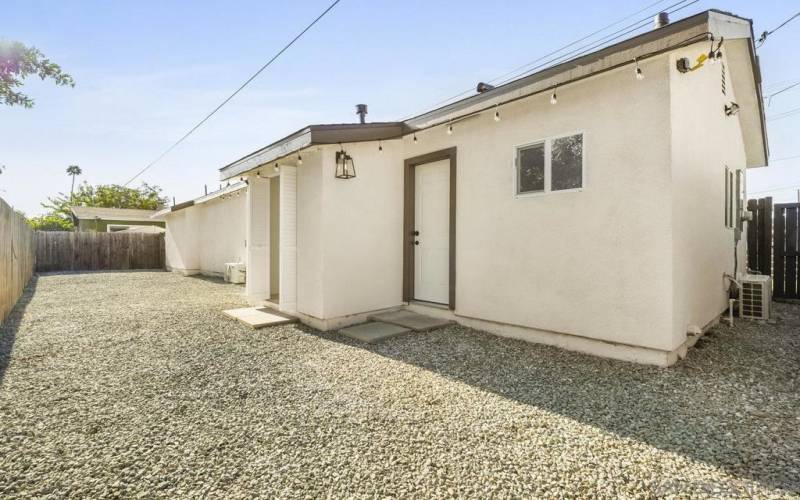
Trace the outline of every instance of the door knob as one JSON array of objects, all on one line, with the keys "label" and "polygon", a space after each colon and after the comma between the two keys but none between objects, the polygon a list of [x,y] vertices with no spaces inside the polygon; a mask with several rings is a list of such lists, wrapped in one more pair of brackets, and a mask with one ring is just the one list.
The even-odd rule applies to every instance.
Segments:
[{"label": "door knob", "polygon": [[418,230],[415,230],[413,233],[414,236],[418,236],[420,234]]},{"label": "door knob", "polygon": [[417,240],[415,240],[414,243],[414,245],[419,245],[419,241]]}]

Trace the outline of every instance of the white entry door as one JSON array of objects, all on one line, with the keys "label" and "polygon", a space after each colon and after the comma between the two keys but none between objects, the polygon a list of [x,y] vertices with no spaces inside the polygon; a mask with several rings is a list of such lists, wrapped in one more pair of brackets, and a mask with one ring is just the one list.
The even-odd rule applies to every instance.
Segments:
[{"label": "white entry door", "polygon": [[449,303],[449,238],[450,163],[450,159],[443,160],[415,166],[415,232],[414,271],[414,299],[444,304]]}]

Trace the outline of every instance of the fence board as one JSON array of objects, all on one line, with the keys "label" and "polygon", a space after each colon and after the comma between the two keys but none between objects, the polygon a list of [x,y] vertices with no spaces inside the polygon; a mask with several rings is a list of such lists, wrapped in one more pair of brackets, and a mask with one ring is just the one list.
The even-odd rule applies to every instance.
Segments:
[{"label": "fence board", "polygon": [[798,269],[797,258],[798,246],[797,242],[798,236],[798,210],[794,207],[787,207],[785,221],[786,225],[785,234],[785,251],[784,255],[785,261],[785,292],[786,296],[798,296],[798,291],[797,283],[798,277]]},{"label": "fence board", "polygon": [[164,234],[137,233],[67,232],[37,232],[37,242],[36,246],[37,260],[36,270],[41,272],[54,271],[153,269],[163,269],[165,260],[164,253]]},{"label": "fence board", "polygon": [[5,320],[9,312],[13,308],[33,274],[36,254],[34,233],[22,216],[14,212],[10,206],[0,199],[0,325]]},{"label": "fence board", "polygon": [[759,269],[758,260],[759,256],[758,248],[759,250],[759,240],[757,218],[755,217],[758,211],[758,201],[753,199],[747,202],[747,210],[754,214],[754,220],[748,223],[747,228],[747,244],[748,252],[747,267],[750,269]]},{"label": "fence board", "polygon": [[781,296],[785,295],[785,283],[784,279],[785,273],[785,260],[784,256],[785,242],[785,209],[778,204],[775,209],[775,219],[773,240],[774,252],[774,274],[773,278],[774,282],[773,291],[776,296]]}]

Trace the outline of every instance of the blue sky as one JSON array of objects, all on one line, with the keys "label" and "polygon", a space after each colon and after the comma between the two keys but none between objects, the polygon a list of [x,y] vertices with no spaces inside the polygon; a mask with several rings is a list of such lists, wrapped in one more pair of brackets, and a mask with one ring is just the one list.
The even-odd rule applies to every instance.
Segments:
[{"label": "blue sky", "polygon": [[[138,1],[134,2],[6,0],[3,7],[3,37],[36,46],[74,76],[77,84],[74,90],[31,79],[24,90],[37,101],[34,109],[0,107],[0,163],[8,168],[0,177],[0,196],[30,215],[43,212],[39,204],[49,195],[70,189],[65,167],[80,164],[89,183],[123,183],[175,141],[236,88],[331,2],[327,0],[294,2],[240,1]],[[307,124],[355,121],[354,104],[369,103],[369,121],[392,120],[423,110],[438,101],[512,69],[655,2],[654,0],[562,1],[556,2],[504,1],[344,0],[321,22],[195,134],[141,178],[162,187],[168,196],[183,200],[202,195],[203,185],[218,186],[217,168]],[[766,95],[800,79],[800,20],[773,34],[760,51]],[[674,15],[673,20],[713,7],[754,19],[756,33],[771,29],[799,9],[796,1],[702,0]],[[800,157],[749,172],[749,190],[761,196],[766,189],[800,186]],[[800,113],[768,123],[772,159],[800,156]],[[800,107],[800,86],[774,98],[767,116]],[[773,192],[779,200],[795,200],[794,189],[779,189]]]}]

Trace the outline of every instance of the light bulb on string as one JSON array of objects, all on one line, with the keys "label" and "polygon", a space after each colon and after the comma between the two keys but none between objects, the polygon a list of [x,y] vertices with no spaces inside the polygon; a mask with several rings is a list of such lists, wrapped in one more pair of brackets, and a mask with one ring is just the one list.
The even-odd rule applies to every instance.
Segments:
[{"label": "light bulb on string", "polygon": [[382,142],[380,140],[379,143],[378,151],[381,153],[383,152]]},{"label": "light bulb on string", "polygon": [[495,108],[494,119],[495,122],[499,122],[501,119],[498,106],[496,104]]},{"label": "light bulb on string", "polygon": [[453,129],[452,124],[449,124],[447,129],[447,133],[448,135],[452,135],[453,133]]},{"label": "light bulb on string", "polygon": [[419,142],[418,141],[416,134],[414,132],[413,137],[413,141],[415,144]]},{"label": "light bulb on string", "polygon": [[300,167],[303,163],[303,160],[301,155],[298,155],[297,160],[298,167],[299,165]]},{"label": "light bulb on string", "polygon": [[638,64],[638,59],[634,59],[635,63],[635,76],[637,80],[644,80],[645,76]]},{"label": "light bulb on string", "polygon": [[555,88],[550,99],[550,103],[554,105],[557,104],[557,92]]}]

